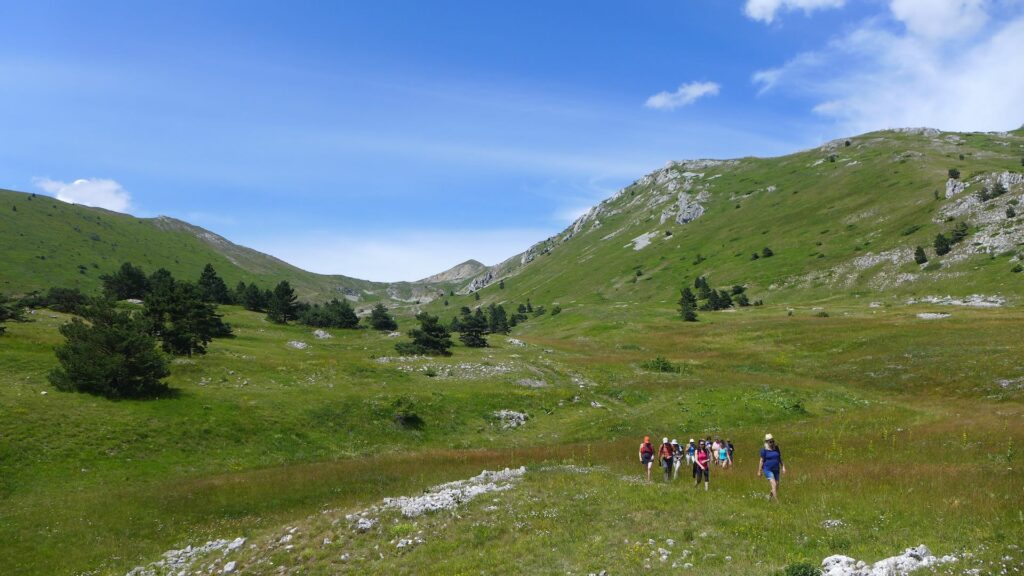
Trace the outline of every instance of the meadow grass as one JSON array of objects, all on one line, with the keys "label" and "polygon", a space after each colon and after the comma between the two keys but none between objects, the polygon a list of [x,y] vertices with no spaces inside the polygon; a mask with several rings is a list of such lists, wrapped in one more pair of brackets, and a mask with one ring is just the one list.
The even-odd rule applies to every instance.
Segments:
[{"label": "meadow grass", "polygon": [[[531,465],[522,486],[504,494],[497,514],[476,502],[458,517],[443,515],[416,520],[430,538],[410,553],[339,567],[338,560],[346,549],[354,559],[389,541],[347,539],[336,526],[336,546],[321,549],[320,528],[301,528],[311,540],[277,559],[302,573],[464,573],[515,565],[539,573],[608,569],[624,574],[641,570],[650,551],[634,543],[665,537],[731,551],[693,562],[715,573],[746,573],[839,551],[876,559],[924,541],[942,553],[982,542],[991,551],[1021,539],[1022,484],[1015,446],[1024,444],[1019,390],[997,384],[1023,376],[1016,343],[1024,340],[1021,311],[955,309],[951,318],[936,322],[916,319],[920,306],[873,309],[849,299],[832,304],[825,319],[806,306],[790,317],[783,306],[704,314],[697,325],[676,321],[671,304],[607,310],[567,306],[561,315],[531,320],[516,330],[524,349],[492,336],[492,349],[457,348],[452,358],[380,362],[380,356],[394,357],[394,339],[369,331],[334,331],[332,340],[315,340],[307,327],[270,325],[259,315],[228,306],[225,311],[238,336],[213,343],[207,356],[177,360],[172,366],[173,396],[160,400],[115,402],[52,390],[45,379],[65,316],[42,311],[25,324],[10,324],[0,357],[0,499],[0,572],[7,574],[116,573],[157,558],[163,550],[241,534],[261,543],[323,508],[347,510],[496,467]],[[711,434],[733,437],[740,449],[736,470],[715,475],[712,495],[695,494],[684,486],[637,485],[636,444],[643,435],[684,437]],[[753,476],[758,437],[770,429],[783,439],[789,465],[782,506],[771,509],[758,499],[766,487]],[[521,428],[504,431],[491,414],[503,408],[531,415]],[[660,355],[681,368],[679,373],[650,372],[641,366]],[[600,466],[590,474],[542,469],[545,462]],[[418,429],[403,426],[393,418],[399,408],[414,411],[426,424]],[[836,515],[847,524],[840,531],[821,531],[819,523]],[[518,385],[525,378],[546,382],[540,389]],[[306,351],[287,346],[291,339],[310,343]],[[543,518],[541,504],[558,516]]]}]

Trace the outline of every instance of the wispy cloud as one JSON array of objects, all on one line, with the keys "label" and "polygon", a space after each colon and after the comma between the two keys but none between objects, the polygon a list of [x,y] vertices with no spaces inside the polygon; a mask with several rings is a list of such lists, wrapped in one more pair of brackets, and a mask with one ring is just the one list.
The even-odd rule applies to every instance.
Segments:
[{"label": "wispy cloud", "polygon": [[672,110],[679,107],[690,105],[702,97],[718,95],[720,88],[719,84],[712,82],[691,82],[682,85],[674,92],[663,91],[649,97],[645,102],[645,106],[653,109]]},{"label": "wispy cloud", "polygon": [[774,21],[779,11],[803,10],[806,14],[815,10],[841,7],[845,4],[845,0],[747,0],[744,10],[745,14],[750,18],[770,24]]},{"label": "wispy cloud", "polygon": [[849,134],[899,126],[929,126],[952,130],[1002,130],[1020,125],[1024,118],[1024,74],[1020,74],[1020,54],[1024,54],[1024,18],[1020,3],[1003,2],[1009,12],[996,19],[985,10],[996,5],[972,0],[890,0],[887,12],[879,13],[829,42],[823,48],[802,54],[779,67],[758,72],[751,78],[764,91],[773,90],[816,100],[811,109],[817,114],[834,120]]},{"label": "wispy cloud", "polygon": [[412,281],[438,273],[467,260],[475,259],[491,266],[526,249],[536,242],[551,235],[552,230],[524,229],[452,230],[400,230],[359,235],[328,232],[315,232],[278,237],[252,239],[244,243],[304,269],[323,274],[338,274],[379,281]]},{"label": "wispy cloud", "polygon": [[119,183],[111,179],[101,179],[97,178],[79,179],[69,183],[61,181],[38,177],[33,179],[33,184],[45,193],[51,195],[64,202],[102,208],[119,212],[127,212],[131,206],[131,196]]}]

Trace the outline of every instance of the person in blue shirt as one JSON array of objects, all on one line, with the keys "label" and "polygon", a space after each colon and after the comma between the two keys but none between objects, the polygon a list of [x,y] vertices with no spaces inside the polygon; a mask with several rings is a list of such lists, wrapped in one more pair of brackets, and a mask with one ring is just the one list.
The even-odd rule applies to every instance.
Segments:
[{"label": "person in blue shirt", "polygon": [[765,478],[769,481],[771,489],[769,497],[769,500],[778,500],[778,485],[782,475],[786,470],[781,454],[780,448],[771,434],[766,434],[764,446],[760,452],[760,459],[758,471],[759,476],[763,474]]}]

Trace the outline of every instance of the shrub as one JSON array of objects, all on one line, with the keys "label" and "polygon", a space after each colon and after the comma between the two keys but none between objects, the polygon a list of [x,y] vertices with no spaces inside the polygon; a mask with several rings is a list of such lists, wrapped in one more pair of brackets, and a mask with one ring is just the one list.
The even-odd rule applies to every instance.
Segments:
[{"label": "shrub", "polygon": [[959,169],[955,168],[949,168],[948,173],[948,177],[951,179],[959,179],[961,175]]},{"label": "shrub", "polygon": [[557,315],[562,311],[562,307],[558,304],[554,304],[552,307],[550,314],[553,316]]},{"label": "shrub", "polygon": [[928,262],[928,259],[925,253],[923,248],[921,246],[917,246],[915,250],[914,257],[916,263],[920,265],[920,264],[924,264]]},{"label": "shrub", "polygon": [[774,252],[768,247],[764,247],[761,253],[761,257],[766,258],[768,258],[774,256]]},{"label": "shrub", "polygon": [[1007,218],[1011,219],[1016,217],[1016,212],[1013,206],[1008,206],[1005,212]]},{"label": "shrub", "polygon": [[946,254],[950,252],[951,246],[949,239],[944,235],[940,233],[935,238],[933,244],[937,255],[941,256]]},{"label": "shrub", "polygon": [[452,345],[450,334],[446,328],[440,323],[438,317],[422,312],[415,317],[420,323],[420,328],[409,330],[410,342],[400,342],[395,345],[396,350],[401,354],[418,355],[422,354],[447,356],[451,355],[450,349]]},{"label": "shrub", "polygon": [[817,317],[823,318],[827,318],[830,316],[828,312],[823,310],[819,311],[814,315]]},{"label": "shrub", "polygon": [[373,329],[381,331],[391,331],[397,329],[398,325],[394,318],[389,314],[388,309],[384,304],[379,303],[371,310],[370,321],[370,325]]},{"label": "shrub", "polygon": [[67,340],[55,350],[60,366],[50,373],[49,379],[58,390],[83,392],[113,398],[140,398],[156,396],[167,391],[167,385],[161,381],[170,374],[166,358],[157,350],[155,338],[148,333],[149,323],[142,314],[117,310],[108,300],[96,300],[82,312],[88,323],[77,317],[60,328],[60,332]]},{"label": "shrub", "polygon": [[666,373],[679,373],[681,368],[664,358],[659,356],[652,360],[645,361],[640,364],[641,368],[648,371]]},{"label": "shrub", "polygon": [[1021,273],[1024,269],[1024,265],[1020,264],[1018,264],[1011,268],[1011,272],[1014,273]]}]

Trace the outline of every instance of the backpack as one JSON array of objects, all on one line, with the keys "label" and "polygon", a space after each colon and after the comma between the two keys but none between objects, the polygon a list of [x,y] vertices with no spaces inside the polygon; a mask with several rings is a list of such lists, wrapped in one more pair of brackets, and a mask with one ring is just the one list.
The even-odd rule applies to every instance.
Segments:
[{"label": "backpack", "polygon": [[654,451],[653,446],[649,443],[644,443],[641,445],[640,452],[643,454],[649,455],[653,455]]},{"label": "backpack", "polygon": [[664,443],[660,446],[660,451],[659,455],[663,458],[671,458],[674,452],[670,444]]}]

